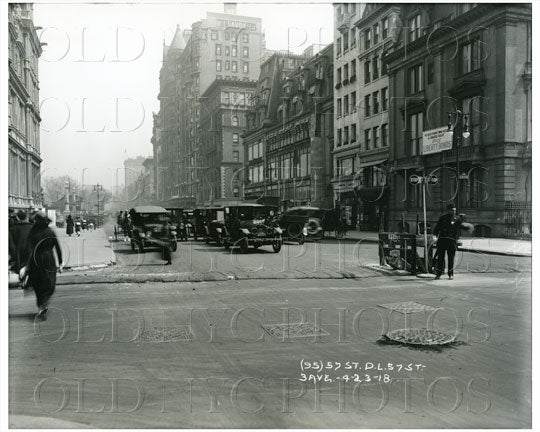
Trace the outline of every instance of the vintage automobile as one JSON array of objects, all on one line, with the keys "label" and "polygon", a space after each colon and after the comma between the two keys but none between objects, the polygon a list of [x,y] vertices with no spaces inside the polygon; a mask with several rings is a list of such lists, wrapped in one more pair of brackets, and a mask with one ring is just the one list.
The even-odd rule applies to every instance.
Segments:
[{"label": "vintage automobile", "polygon": [[143,253],[148,246],[153,245],[161,247],[168,243],[172,251],[177,251],[177,233],[173,226],[169,223],[171,215],[165,208],[157,206],[138,206],[133,208],[129,212],[131,222],[131,226],[129,236],[132,250],[138,249],[139,253]]},{"label": "vintage automobile", "polygon": [[177,233],[177,241],[187,241],[190,234],[191,236],[192,226],[188,219],[187,220],[186,212],[184,209],[177,207],[166,207],[166,209],[171,215],[170,223],[174,226]]},{"label": "vintage automobile", "polygon": [[225,212],[223,207],[204,207],[198,209],[201,215],[205,232],[203,237],[206,244],[209,244],[213,242],[218,246],[222,246],[224,237]]},{"label": "vintage automobile", "polygon": [[277,208],[254,203],[242,202],[237,204],[225,207],[225,218],[223,242],[225,249],[228,250],[232,247],[239,247],[242,253],[247,253],[249,247],[258,248],[265,245],[271,245],[275,253],[280,252],[282,244],[282,231],[273,219],[273,214]]},{"label": "vintage automobile", "polygon": [[303,244],[305,240],[309,239],[314,240],[320,240],[323,236],[323,226],[322,221],[326,212],[318,207],[302,206],[299,207],[293,207],[284,212],[279,218],[278,223],[283,231],[283,240],[297,241],[299,244]]}]

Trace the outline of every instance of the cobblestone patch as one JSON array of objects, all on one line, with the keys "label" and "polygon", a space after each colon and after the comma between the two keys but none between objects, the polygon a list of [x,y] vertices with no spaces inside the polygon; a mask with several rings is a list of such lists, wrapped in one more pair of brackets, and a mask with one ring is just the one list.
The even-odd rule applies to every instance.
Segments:
[{"label": "cobblestone patch", "polygon": [[432,306],[419,303],[412,301],[407,302],[400,302],[396,303],[380,304],[379,306],[387,309],[396,311],[404,314],[422,312],[432,312],[438,309],[438,308]]},{"label": "cobblestone patch", "polygon": [[168,327],[152,328],[146,329],[141,333],[140,337],[140,341],[147,342],[166,342],[189,341],[191,340],[191,334],[188,326],[177,326],[175,327]]},{"label": "cobblestone patch", "polygon": [[305,323],[275,324],[261,325],[270,335],[271,335],[279,339],[299,337],[325,336],[330,334],[325,330],[311,323],[307,322]]}]

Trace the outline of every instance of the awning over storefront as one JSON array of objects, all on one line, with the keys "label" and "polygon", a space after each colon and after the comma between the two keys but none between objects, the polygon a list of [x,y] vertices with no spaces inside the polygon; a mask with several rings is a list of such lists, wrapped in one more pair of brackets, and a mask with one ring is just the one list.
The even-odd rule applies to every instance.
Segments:
[{"label": "awning over storefront", "polygon": [[378,186],[366,188],[356,188],[355,193],[358,198],[363,200],[374,201],[383,198],[388,191],[389,187],[385,185],[386,186]]},{"label": "awning over storefront", "polygon": [[383,159],[379,159],[371,161],[363,161],[361,158],[359,164],[355,167],[360,168],[364,168],[366,167],[379,165],[387,161],[389,159],[385,158]]}]

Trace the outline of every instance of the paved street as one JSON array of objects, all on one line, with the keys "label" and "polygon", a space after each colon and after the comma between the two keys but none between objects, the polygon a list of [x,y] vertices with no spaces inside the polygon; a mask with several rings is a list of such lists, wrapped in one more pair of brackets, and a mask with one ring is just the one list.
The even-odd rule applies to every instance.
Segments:
[{"label": "paved street", "polygon": [[[407,277],[381,276],[352,280],[275,280],[178,283],[59,285],[47,322],[34,323],[34,299],[16,290],[10,290],[10,422],[13,427],[78,427],[283,428],[380,428],[413,427],[426,428],[515,428],[530,427],[531,390],[530,385],[530,273],[464,274],[453,280],[430,281]],[[441,351],[377,343],[381,335],[398,328],[428,326],[457,336],[457,342]],[[321,329],[318,341],[311,337],[289,337],[276,331],[276,323],[306,322]],[[443,309],[405,315],[379,305],[411,301]],[[301,371],[301,361],[330,363],[331,369]],[[309,376],[326,376],[326,382],[299,382]],[[372,382],[353,383],[367,374]],[[408,364],[419,365],[417,369],[405,371]]]},{"label": "paved street", "polygon": [[[424,280],[378,268],[377,244],[329,239],[316,243],[286,244],[279,254],[267,247],[245,254],[198,242],[179,242],[171,266],[164,266],[158,249],[150,249],[142,254],[131,250],[128,242],[111,240],[108,227],[71,239],[58,232],[64,250],[77,251],[79,271],[67,271],[60,275],[47,322],[34,322],[35,300],[15,288],[9,291],[10,377],[10,424],[14,427],[55,427],[306,428],[407,428],[485,427],[518,428],[530,426],[531,389],[529,379],[531,345],[531,258],[466,252],[458,252],[455,280]],[[432,328],[455,338],[455,342],[441,349],[393,344],[383,336],[404,328]],[[95,270],[87,265],[111,258],[116,264]],[[388,304],[403,303],[414,309],[400,310]]]}]

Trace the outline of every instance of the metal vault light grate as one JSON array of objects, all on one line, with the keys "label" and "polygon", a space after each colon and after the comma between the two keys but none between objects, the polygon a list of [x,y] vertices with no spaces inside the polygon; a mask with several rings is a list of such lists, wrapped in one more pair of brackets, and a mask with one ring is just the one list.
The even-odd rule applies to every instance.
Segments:
[{"label": "metal vault light grate", "polygon": [[419,303],[412,301],[407,302],[403,302],[383,304],[379,305],[381,307],[398,312],[405,314],[411,313],[424,312],[432,312],[440,308],[438,308],[428,305]]},{"label": "metal vault light grate", "polygon": [[275,337],[280,339],[287,338],[303,337],[324,336],[330,335],[325,330],[309,322],[303,323],[275,324],[270,324],[262,325],[266,332]]},{"label": "metal vault light grate", "polygon": [[170,342],[187,341],[191,341],[191,334],[188,326],[178,326],[176,327],[166,327],[152,328],[146,329],[141,333],[140,337],[140,341],[147,342]]},{"label": "metal vault light grate", "polygon": [[451,335],[437,330],[422,328],[412,328],[410,329],[398,329],[390,332],[385,336],[391,340],[399,343],[413,345],[446,345],[455,342],[455,335]]}]

